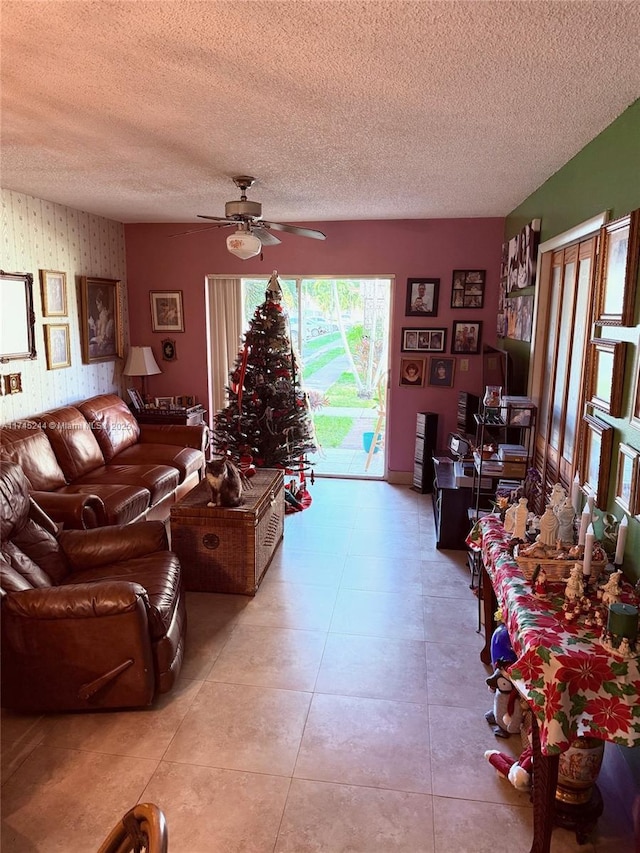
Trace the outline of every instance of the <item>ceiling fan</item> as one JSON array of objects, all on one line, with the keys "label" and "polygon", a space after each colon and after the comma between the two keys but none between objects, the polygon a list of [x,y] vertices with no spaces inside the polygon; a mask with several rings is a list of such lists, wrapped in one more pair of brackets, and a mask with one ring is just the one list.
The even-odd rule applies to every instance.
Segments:
[{"label": "ceiling fan", "polygon": [[208,230],[210,228],[236,226],[236,231],[227,237],[227,247],[230,252],[243,260],[259,254],[264,246],[276,245],[281,242],[279,238],[272,234],[271,230],[287,232],[315,239],[324,240],[327,236],[320,231],[287,224],[265,221],[262,217],[262,203],[247,200],[246,191],[257,181],[253,176],[239,175],[231,179],[241,191],[240,200],[226,202],[225,207],[225,217],[197,215],[201,218],[216,222],[208,228],[194,229],[171,236],[179,236]]}]

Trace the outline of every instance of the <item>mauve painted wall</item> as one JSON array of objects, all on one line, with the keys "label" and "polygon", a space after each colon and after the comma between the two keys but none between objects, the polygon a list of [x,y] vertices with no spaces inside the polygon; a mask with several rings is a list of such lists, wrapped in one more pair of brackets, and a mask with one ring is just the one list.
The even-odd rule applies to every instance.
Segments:
[{"label": "mauve painted wall", "polygon": [[[387,436],[390,472],[412,471],[416,412],[425,410],[439,412],[439,441],[444,441],[449,431],[455,430],[458,390],[481,392],[481,356],[469,356],[469,372],[462,372],[458,355],[453,389],[398,387],[398,374],[402,326],[447,327],[447,350],[451,348],[451,332],[453,320],[483,321],[482,341],[495,346],[500,255],[504,229],[503,218],[470,219],[307,222],[327,234],[325,243],[282,233],[282,245],[265,249],[263,260],[256,258],[241,262],[225,250],[226,231],[212,231],[170,239],[170,235],[189,228],[183,224],[131,224],[125,226],[131,345],[152,345],[164,373],[148,379],[148,392],[157,395],[196,394],[202,402],[207,401],[206,344],[204,299],[205,279],[208,274],[236,276],[269,275],[274,268],[284,277],[297,275],[362,276],[394,276],[396,281],[392,304],[391,371]],[[178,361],[169,363],[160,361],[160,341],[168,335],[151,332],[149,290],[183,290],[186,333],[171,334],[177,341]],[[477,269],[488,271],[484,309],[467,311],[450,309],[452,269]],[[406,284],[407,277],[440,277],[439,311],[436,318],[405,318]]]}]

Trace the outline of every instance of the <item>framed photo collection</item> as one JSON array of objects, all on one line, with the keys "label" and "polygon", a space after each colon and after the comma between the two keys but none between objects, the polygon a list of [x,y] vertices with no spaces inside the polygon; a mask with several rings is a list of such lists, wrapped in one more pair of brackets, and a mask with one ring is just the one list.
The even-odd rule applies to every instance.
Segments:
[{"label": "framed photo collection", "polygon": [[402,352],[445,352],[446,344],[446,328],[402,328]]},{"label": "framed photo collection", "polygon": [[486,276],[486,270],[454,270],[452,279],[451,308],[459,309],[472,308],[482,308],[484,304],[484,296]]}]

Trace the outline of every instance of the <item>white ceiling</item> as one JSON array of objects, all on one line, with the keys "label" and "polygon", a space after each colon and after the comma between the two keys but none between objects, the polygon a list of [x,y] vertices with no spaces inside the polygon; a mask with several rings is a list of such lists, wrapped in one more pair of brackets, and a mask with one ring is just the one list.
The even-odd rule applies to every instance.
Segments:
[{"label": "white ceiling", "polygon": [[262,202],[265,219],[287,222],[323,220],[495,216],[506,215],[640,96],[640,2],[537,2],[361,0],[91,0],[2,0],[2,186],[124,222],[194,221],[198,213],[224,216],[224,201],[239,198],[230,176],[247,173],[259,177],[248,198]]}]

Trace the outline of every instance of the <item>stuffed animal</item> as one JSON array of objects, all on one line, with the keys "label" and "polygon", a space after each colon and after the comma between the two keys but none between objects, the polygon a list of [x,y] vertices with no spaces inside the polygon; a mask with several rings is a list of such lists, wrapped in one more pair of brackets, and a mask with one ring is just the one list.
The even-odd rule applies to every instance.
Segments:
[{"label": "stuffed animal", "polygon": [[493,709],[485,713],[485,719],[493,728],[493,733],[498,737],[507,738],[511,735],[520,731],[522,720],[522,711],[519,694],[512,683],[498,666],[486,681],[489,688],[494,694],[494,700]]},{"label": "stuffed animal", "polygon": [[533,751],[531,746],[527,746],[523,751],[518,759],[509,756],[496,750],[488,750],[484,752],[485,757],[496,770],[501,777],[506,778],[518,790],[527,791],[531,786],[531,782]]}]

